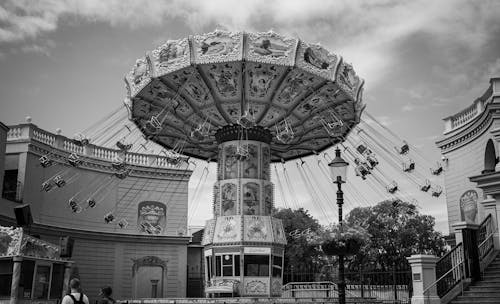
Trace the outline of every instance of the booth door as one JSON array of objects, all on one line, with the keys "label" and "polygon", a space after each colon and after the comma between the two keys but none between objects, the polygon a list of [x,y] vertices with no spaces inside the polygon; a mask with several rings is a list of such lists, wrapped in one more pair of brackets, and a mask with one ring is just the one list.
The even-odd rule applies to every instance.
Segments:
[{"label": "booth door", "polygon": [[163,268],[159,266],[143,266],[138,268],[136,275],[135,273],[134,284],[135,287],[134,292],[134,298],[163,298]]}]

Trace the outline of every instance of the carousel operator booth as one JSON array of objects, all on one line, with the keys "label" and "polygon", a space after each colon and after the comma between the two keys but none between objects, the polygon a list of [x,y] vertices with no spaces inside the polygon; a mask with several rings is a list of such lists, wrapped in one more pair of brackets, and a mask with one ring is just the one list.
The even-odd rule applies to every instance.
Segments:
[{"label": "carousel operator booth", "polygon": [[69,281],[71,266],[71,262],[61,258],[60,247],[53,244],[28,235],[22,228],[4,227],[0,226],[0,304],[10,303],[11,304],[36,302],[37,303],[59,303]]}]

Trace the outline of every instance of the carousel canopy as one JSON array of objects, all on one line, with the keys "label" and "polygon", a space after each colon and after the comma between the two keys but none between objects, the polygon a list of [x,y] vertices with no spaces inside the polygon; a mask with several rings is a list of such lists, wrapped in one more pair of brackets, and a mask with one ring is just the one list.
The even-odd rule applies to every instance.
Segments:
[{"label": "carousel canopy", "polygon": [[364,107],[362,100],[363,81],[357,76],[352,67],[339,56],[316,44],[310,44],[295,38],[283,36],[273,32],[253,33],[216,31],[211,33],[169,41],[137,60],[135,66],[125,77],[128,93],[125,103],[129,111],[129,117],[143,132],[146,137],[170,150],[201,159],[217,160],[218,143],[215,134],[224,128],[241,126],[241,139],[245,139],[246,130],[257,128],[267,130],[271,137],[271,160],[275,162],[297,158],[320,152],[334,144],[344,141],[345,137],[358,122]]}]

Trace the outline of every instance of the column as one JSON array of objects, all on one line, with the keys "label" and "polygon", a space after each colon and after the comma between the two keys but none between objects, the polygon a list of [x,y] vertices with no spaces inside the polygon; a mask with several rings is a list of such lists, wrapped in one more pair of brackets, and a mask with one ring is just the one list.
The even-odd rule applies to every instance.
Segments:
[{"label": "column", "polygon": [[489,215],[491,214],[493,230],[495,231],[493,233],[494,250],[500,250],[500,241],[499,228],[499,224],[498,220],[500,215],[500,202],[497,203],[496,199],[494,199],[491,195],[487,195],[487,198],[481,202],[482,207],[483,205],[484,212],[484,216],[485,218]]},{"label": "column", "polygon": [[68,261],[64,263],[64,276],[63,281],[62,298],[69,293],[70,289],[69,288],[69,283],[72,272],[72,267],[74,262]]},{"label": "column", "polygon": [[16,256],[14,257],[13,258],[13,267],[12,280],[11,289],[10,304],[17,304],[18,302],[19,287],[21,272],[21,267],[23,259],[21,256]]},{"label": "column", "polygon": [[464,255],[466,267],[466,277],[472,279],[472,281],[477,281],[481,279],[480,266],[479,256],[478,231],[479,225],[471,223],[463,222],[458,222],[451,225],[455,232],[456,243],[463,243]]},{"label": "column", "polygon": [[437,294],[437,290],[434,284],[436,281],[436,263],[438,259],[435,255],[413,255],[407,258],[407,259],[410,264],[412,272],[413,294],[411,301],[412,304],[440,304],[441,300]]}]

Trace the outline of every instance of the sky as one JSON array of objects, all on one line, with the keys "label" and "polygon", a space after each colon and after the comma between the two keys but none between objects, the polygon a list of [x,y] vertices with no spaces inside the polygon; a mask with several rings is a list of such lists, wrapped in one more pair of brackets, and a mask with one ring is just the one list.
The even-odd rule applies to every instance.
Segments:
[{"label": "sky", "polygon": [[[367,105],[367,111],[400,136],[418,147],[430,161],[441,159],[434,142],[444,133],[442,118],[458,112],[469,105],[487,89],[491,77],[500,76],[500,1],[430,0],[351,0],[341,1],[257,0],[251,1],[207,0],[202,1],[62,0],[0,0],[0,121],[8,125],[22,123],[27,115],[41,128],[54,132],[58,127],[66,137],[85,129],[121,105],[126,94],[123,77],[133,67],[135,60],[169,39],[177,39],[218,29],[254,32],[273,30],[279,33],[299,38],[311,43],[318,43],[352,63],[358,75],[365,79],[364,101]],[[445,199],[440,199],[438,204],[430,202],[420,211],[436,217],[437,228],[447,234]],[[203,224],[212,202],[194,202],[200,206],[193,224]],[[215,178],[212,169],[198,196],[209,193]],[[196,189],[200,172],[196,172],[190,184],[190,190]]]}]

